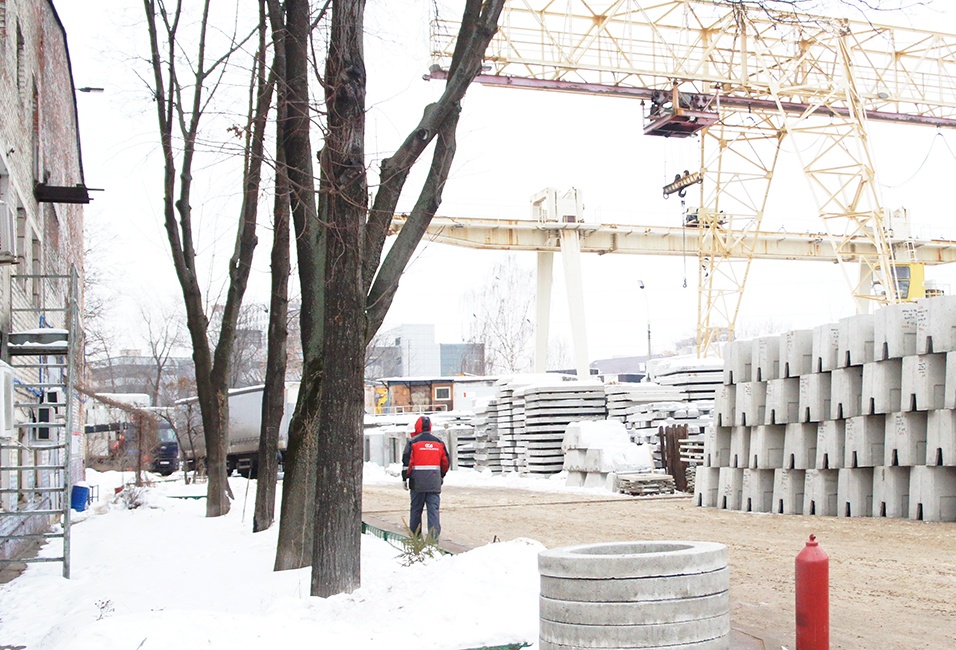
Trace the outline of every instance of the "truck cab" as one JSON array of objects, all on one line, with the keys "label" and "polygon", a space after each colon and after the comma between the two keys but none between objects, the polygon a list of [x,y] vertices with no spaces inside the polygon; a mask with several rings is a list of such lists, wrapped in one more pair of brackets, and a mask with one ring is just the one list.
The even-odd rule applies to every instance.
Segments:
[{"label": "truck cab", "polygon": [[164,476],[169,476],[180,468],[180,450],[176,434],[169,422],[160,422],[157,431],[157,444],[153,447],[151,455],[151,471]]}]

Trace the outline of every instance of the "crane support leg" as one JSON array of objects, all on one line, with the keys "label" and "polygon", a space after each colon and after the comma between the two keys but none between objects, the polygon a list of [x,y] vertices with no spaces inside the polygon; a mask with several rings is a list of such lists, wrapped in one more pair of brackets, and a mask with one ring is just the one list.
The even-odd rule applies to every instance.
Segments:
[{"label": "crane support leg", "polygon": [[561,234],[561,244],[568,304],[570,315],[571,330],[576,372],[579,379],[590,377],[589,368],[586,333],[582,275],[580,260],[580,241],[578,231],[564,230]]},{"label": "crane support leg", "polygon": [[538,252],[537,257],[537,282],[535,330],[536,334],[535,363],[535,372],[542,373],[547,371],[551,296],[553,273],[553,252]]}]

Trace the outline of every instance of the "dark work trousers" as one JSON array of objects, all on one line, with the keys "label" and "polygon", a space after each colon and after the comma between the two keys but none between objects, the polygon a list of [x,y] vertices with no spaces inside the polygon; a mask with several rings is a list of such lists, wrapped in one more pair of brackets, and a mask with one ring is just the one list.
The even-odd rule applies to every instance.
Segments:
[{"label": "dark work trousers", "polygon": [[421,532],[423,508],[427,508],[427,514],[428,532],[437,540],[441,531],[439,510],[440,506],[440,493],[436,492],[428,492],[410,491],[411,505],[409,526],[413,533]]}]

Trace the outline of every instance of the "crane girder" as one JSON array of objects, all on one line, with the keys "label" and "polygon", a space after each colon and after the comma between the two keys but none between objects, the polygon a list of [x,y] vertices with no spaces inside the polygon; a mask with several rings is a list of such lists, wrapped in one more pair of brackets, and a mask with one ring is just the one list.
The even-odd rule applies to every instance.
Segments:
[{"label": "crane girder", "polygon": [[[575,92],[622,94],[649,98],[651,90],[669,88],[674,81],[719,98],[721,105],[742,110],[755,110],[846,114],[850,108],[842,100],[839,86],[844,64],[841,47],[846,47],[868,119],[921,123],[956,128],[956,35],[728,3],[687,0],[654,3],[625,0],[610,2],[510,0],[503,11],[497,34],[484,57],[487,70],[476,81],[521,87],[537,87]],[[441,78],[451,59],[457,28],[452,23],[437,21],[433,30],[433,77]]]},{"label": "crane girder", "polygon": [[[467,218],[435,216],[427,229],[426,240],[434,242],[476,249],[545,252],[561,252],[561,232],[575,229],[580,235],[580,249],[583,253],[687,256],[696,256],[699,250],[701,229],[690,227],[642,226],[638,225],[546,222],[530,220]],[[837,262],[838,258],[825,233],[791,233],[775,231],[760,232],[726,231],[722,240],[722,251],[725,256],[736,259]],[[916,261],[929,265],[956,262],[956,242],[944,240],[917,241],[914,246]],[[846,255],[853,257],[874,255],[872,242],[864,236],[847,237],[843,247]],[[391,231],[394,235],[402,228],[408,218],[397,214],[392,221]]]},{"label": "crane girder", "polygon": [[[650,105],[645,124],[646,134],[675,137],[701,136],[700,203],[695,233],[648,228],[641,238],[603,227],[581,233],[581,251],[618,252],[629,245],[642,254],[695,253],[699,259],[698,354],[714,350],[719,339],[732,336],[751,262],[755,259],[816,259],[859,264],[865,271],[850,288],[860,310],[872,303],[870,276],[890,277],[898,249],[908,261],[949,262],[948,242],[937,248],[924,243],[892,241],[883,220],[866,123],[884,121],[956,128],[956,35],[771,9],[761,5],[717,0],[604,1],[576,0],[508,0],[476,81],[481,84],[639,98]],[[792,138],[826,233],[801,236],[761,231],[761,222],[782,139]],[[436,20],[432,36],[434,61],[427,78],[443,79],[454,50],[455,27]],[[502,245],[499,236],[516,237],[509,247],[527,239],[510,230],[505,233],[488,231],[489,240]],[[893,304],[901,299],[891,283],[879,300]]]}]

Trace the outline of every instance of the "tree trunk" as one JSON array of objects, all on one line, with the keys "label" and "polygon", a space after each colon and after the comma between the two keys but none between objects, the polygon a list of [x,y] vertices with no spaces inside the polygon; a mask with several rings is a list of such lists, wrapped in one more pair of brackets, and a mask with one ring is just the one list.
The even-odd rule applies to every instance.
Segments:
[{"label": "tree trunk", "polygon": [[303,355],[303,371],[297,403],[290,425],[288,447],[284,464],[285,474],[275,568],[279,570],[301,568],[310,564],[312,551],[316,445],[318,433],[318,416],[323,366],[322,347],[325,289],[325,229],[317,213],[312,161],[308,75],[310,21],[308,0],[286,0],[284,26],[280,17],[278,0],[268,0],[274,33],[277,29],[285,44],[286,60],[286,83],[279,86],[280,97],[284,93],[287,112],[281,129],[291,191],[291,203],[302,297],[300,320]]},{"label": "tree trunk", "polygon": [[326,366],[336,370],[324,375],[321,399],[315,504],[315,533],[312,566],[312,595],[323,597],[356,590],[360,585],[360,563],[364,396],[363,385],[366,326],[361,252],[364,222],[367,214],[367,186],[364,162],[365,109],[365,68],[363,46],[364,0],[336,0],[332,9],[330,42],[325,75],[327,130],[320,174],[320,202],[328,207],[329,220],[327,246],[324,355]]},{"label": "tree trunk", "polygon": [[[360,585],[360,549],[363,442],[363,378],[365,345],[387,309],[407,259],[403,258],[417,243],[438,206],[454,149],[454,134],[462,95],[480,69],[481,57],[494,33],[504,0],[468,0],[446,90],[439,101],[427,107],[421,121],[393,157],[384,162],[375,207],[368,213],[364,147],[365,68],[362,48],[364,0],[333,0],[325,78],[327,134],[321,157],[320,201],[317,211],[312,204],[311,162],[308,144],[307,59],[308,8],[306,0],[286,0],[289,115],[285,144],[293,191],[293,209],[303,301],[301,317],[304,367],[296,413],[290,428],[289,456],[296,459],[286,473],[276,568],[293,568],[312,561],[312,595],[323,596],[354,590]],[[400,251],[379,269],[382,250],[395,206],[411,166],[439,132],[439,140],[426,186],[407,225]],[[316,468],[313,490],[302,491],[310,469]],[[312,550],[310,559],[297,557],[302,545]],[[317,215],[328,230],[311,221]]]},{"label": "tree trunk", "polygon": [[[267,359],[262,408],[262,427],[259,446],[256,500],[253,531],[257,532],[269,529],[275,520],[275,503],[278,475],[278,454],[279,432],[286,403],[285,381],[287,364],[288,316],[288,279],[290,274],[289,187],[281,132],[277,135],[274,225],[271,272],[271,293]],[[275,42],[273,72],[277,79],[285,79],[285,58],[284,43]],[[277,109],[277,129],[283,128],[285,115],[284,96],[281,92]]]},{"label": "tree trunk", "polygon": [[[176,271],[183,293],[196,373],[198,399],[202,415],[206,445],[208,479],[206,516],[218,516],[228,513],[230,507],[226,465],[228,434],[228,378],[237,322],[256,244],[255,228],[265,125],[271,100],[271,86],[264,84],[261,73],[249,117],[251,135],[246,140],[247,161],[243,178],[243,200],[234,253],[229,262],[229,282],[218,340],[213,353],[207,338],[208,328],[196,265],[196,253],[193,240],[190,198],[192,183],[192,168],[201,118],[208,98],[205,94],[208,76],[227,61],[242,44],[234,39],[227,53],[206,67],[206,36],[209,25],[209,0],[203,2],[196,58],[183,55],[177,35],[183,2],[177,2],[170,13],[162,2],[158,8],[155,0],[143,0],[150,40],[155,101],[164,160],[164,220]],[[184,57],[192,62],[191,96],[180,83],[176,65]],[[176,190],[176,156],[181,146],[181,162],[178,196]],[[160,54],[158,25],[162,25],[167,52]],[[173,125],[179,125],[182,143],[173,144]],[[257,58],[258,70],[262,70],[264,54],[261,48]]]}]

